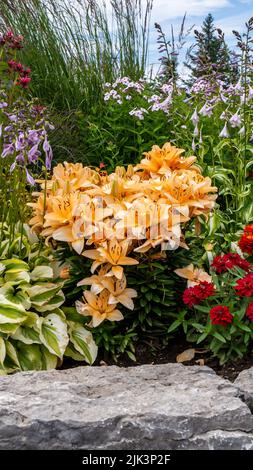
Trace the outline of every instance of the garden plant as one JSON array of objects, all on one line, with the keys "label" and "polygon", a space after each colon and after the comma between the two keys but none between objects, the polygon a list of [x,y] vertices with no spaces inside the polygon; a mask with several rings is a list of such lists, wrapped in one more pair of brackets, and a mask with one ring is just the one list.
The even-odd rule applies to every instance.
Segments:
[{"label": "garden plant", "polygon": [[201,31],[194,31],[195,43],[186,56],[189,74],[185,80],[178,71],[179,54],[191,30],[185,31],[185,17],[177,38],[173,29],[169,39],[159,23],[155,25],[161,65],[156,74],[148,68],[148,49],[152,0],[111,1],[110,11],[98,1],[70,2],[60,0],[57,9],[53,0],[32,0],[21,2],[5,1],[0,16],[0,168],[0,375],[22,370],[49,369],[80,361],[90,364],[105,358],[116,362],[127,355],[129,361],[136,362],[136,349],[140,343],[155,356],[158,351],[180,340],[218,360],[222,364],[248,357],[253,347],[253,54],[253,17],[246,24],[244,33],[233,31],[236,42],[235,52],[228,49],[223,32],[214,28],[212,16],[208,15]]}]

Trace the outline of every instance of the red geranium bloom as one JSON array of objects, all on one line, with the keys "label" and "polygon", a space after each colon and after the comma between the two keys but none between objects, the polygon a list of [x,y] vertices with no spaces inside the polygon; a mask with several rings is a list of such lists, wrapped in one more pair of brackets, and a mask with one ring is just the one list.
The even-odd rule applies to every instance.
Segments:
[{"label": "red geranium bloom", "polygon": [[220,256],[216,256],[213,261],[212,266],[218,274],[225,272],[226,272],[230,269],[231,269],[235,266],[237,266],[241,268],[246,271],[249,271],[251,267],[250,263],[242,258],[239,254],[235,253],[230,253]]},{"label": "red geranium bloom", "polygon": [[247,316],[252,323],[253,321],[253,302],[251,302],[248,306],[246,312],[246,318]]},{"label": "red geranium bloom", "polygon": [[183,302],[190,307],[191,307],[198,304],[203,300],[213,295],[215,291],[214,285],[205,281],[204,281],[192,287],[186,289],[183,294]]},{"label": "red geranium bloom", "polygon": [[253,253],[253,224],[250,224],[244,228],[244,232],[239,241],[238,244],[241,250],[246,253],[251,254]]},{"label": "red geranium bloom", "polygon": [[220,305],[216,306],[211,309],[209,314],[211,319],[211,323],[215,325],[227,326],[227,325],[232,323],[233,319],[233,317],[228,307],[226,306],[225,306]]},{"label": "red geranium bloom", "polygon": [[238,295],[245,297],[248,297],[253,296],[253,273],[250,273],[247,275],[242,279],[239,279],[236,284],[235,289]]}]

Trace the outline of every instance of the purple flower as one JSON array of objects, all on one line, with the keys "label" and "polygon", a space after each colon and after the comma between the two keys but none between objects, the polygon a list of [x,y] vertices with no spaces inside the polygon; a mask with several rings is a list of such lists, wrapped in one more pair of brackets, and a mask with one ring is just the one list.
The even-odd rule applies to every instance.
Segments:
[{"label": "purple flower", "polygon": [[51,168],[51,164],[53,156],[52,148],[51,147],[48,141],[47,136],[45,136],[45,139],[43,145],[43,149],[46,154],[46,159],[45,164],[47,169],[50,170]]},{"label": "purple flower", "polygon": [[29,150],[28,155],[28,160],[30,163],[34,163],[38,158],[40,154],[39,150],[38,149],[38,144],[36,144]]},{"label": "purple flower", "polygon": [[207,103],[205,103],[201,109],[200,108],[199,114],[203,116],[208,116],[208,117],[212,116],[213,112],[213,107],[207,105]]},{"label": "purple flower", "polygon": [[192,150],[195,151],[196,149],[196,145],[193,137],[192,144]]},{"label": "purple flower", "polygon": [[4,128],[5,133],[6,132],[11,132],[13,130],[13,126],[11,125],[7,126]]},{"label": "purple flower", "polygon": [[250,85],[249,87],[248,94],[248,99],[249,101],[252,97],[253,99],[253,89]]},{"label": "purple flower", "polygon": [[9,144],[5,146],[1,155],[2,158],[4,158],[9,155],[12,155],[14,153],[15,149],[15,147],[13,143]]},{"label": "purple flower", "polygon": [[25,145],[24,133],[20,133],[15,143],[15,147],[17,151],[23,150]]},{"label": "purple flower", "polygon": [[8,117],[11,122],[17,122],[18,118],[17,115],[13,114],[12,115],[8,114],[7,115]]},{"label": "purple flower", "polygon": [[223,120],[227,119],[227,113],[224,111],[223,111],[220,116],[220,119]]},{"label": "purple flower", "polygon": [[239,129],[239,134],[240,136],[244,136],[245,134],[245,126],[242,126],[240,130]]},{"label": "purple flower", "polygon": [[227,124],[226,122],[222,130],[219,135],[220,138],[228,138],[229,136],[228,130],[227,128]]},{"label": "purple flower", "polygon": [[10,167],[10,173],[13,172],[16,166],[16,160],[15,163],[14,161]]},{"label": "purple flower", "polygon": [[199,118],[196,107],[194,111],[194,112],[191,117],[190,120],[191,118],[191,120],[195,126],[197,125],[199,121]]},{"label": "purple flower", "polygon": [[193,135],[196,137],[200,134],[199,133],[198,124],[195,125],[197,126],[195,126]]},{"label": "purple flower", "polygon": [[236,128],[234,127],[238,127],[240,126],[242,121],[241,120],[240,115],[239,117],[238,112],[236,113],[229,119],[229,124],[230,122],[231,127]]},{"label": "purple flower", "polygon": [[129,115],[137,117],[139,120],[143,120],[144,118],[144,113],[148,113],[148,111],[144,108],[138,108],[140,109],[134,108],[133,110],[129,112]]},{"label": "purple flower", "polygon": [[16,156],[16,161],[21,164],[24,165],[25,163],[25,159],[23,154],[21,153]]},{"label": "purple flower", "polygon": [[28,171],[26,167],[25,172],[26,170],[26,178],[28,183],[33,186],[35,185],[35,181],[34,179]]},{"label": "purple flower", "polygon": [[4,102],[0,102],[0,109],[4,108],[8,106],[8,103]]}]

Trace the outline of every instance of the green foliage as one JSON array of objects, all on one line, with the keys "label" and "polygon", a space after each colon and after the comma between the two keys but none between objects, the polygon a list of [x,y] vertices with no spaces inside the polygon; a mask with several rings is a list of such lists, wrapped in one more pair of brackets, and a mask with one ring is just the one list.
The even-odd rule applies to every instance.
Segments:
[{"label": "green foliage", "polygon": [[[253,334],[253,325],[252,318],[248,315],[247,310],[248,306],[252,303],[253,295],[239,297],[235,289],[238,280],[242,279],[246,276],[246,272],[242,268],[234,267],[221,274],[217,274],[212,270],[212,280],[215,286],[215,294],[190,308],[182,308],[180,313],[169,329],[169,332],[175,331],[179,328],[183,328],[187,341],[192,342],[197,346],[203,347],[212,353],[213,356],[219,358],[220,364],[240,358],[247,354],[252,346]],[[230,321],[225,324],[214,324],[210,315],[211,308],[219,306],[224,306],[228,308],[232,316]]]},{"label": "green foliage", "polygon": [[32,370],[53,369],[61,364],[64,356],[69,356],[79,361],[85,361],[92,365],[97,355],[97,348],[92,337],[92,333],[87,329],[77,312],[74,319],[67,313],[65,314],[62,308],[65,298],[62,290],[64,282],[57,276],[57,267],[55,263],[50,264],[49,252],[40,253],[38,244],[32,247],[38,247],[38,251],[27,250],[28,240],[24,241],[23,235],[24,258],[30,257],[29,263],[18,258],[2,259],[0,263],[0,366],[1,374],[14,372],[20,370]]}]

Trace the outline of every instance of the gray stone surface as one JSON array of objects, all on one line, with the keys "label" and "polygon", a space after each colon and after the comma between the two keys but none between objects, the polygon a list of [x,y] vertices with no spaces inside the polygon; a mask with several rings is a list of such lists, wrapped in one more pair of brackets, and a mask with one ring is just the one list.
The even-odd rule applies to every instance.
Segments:
[{"label": "gray stone surface", "polygon": [[114,366],[86,367],[51,372],[21,373],[7,377],[0,377],[0,449],[135,449],[139,450],[152,449],[253,449],[253,417],[248,407],[241,399],[238,387],[220,378],[210,368],[197,366],[187,367],[177,363],[163,365],[147,365],[125,369]]},{"label": "gray stone surface", "polygon": [[245,370],[240,373],[235,381],[235,385],[241,390],[241,396],[253,413],[253,367],[250,368]]}]

